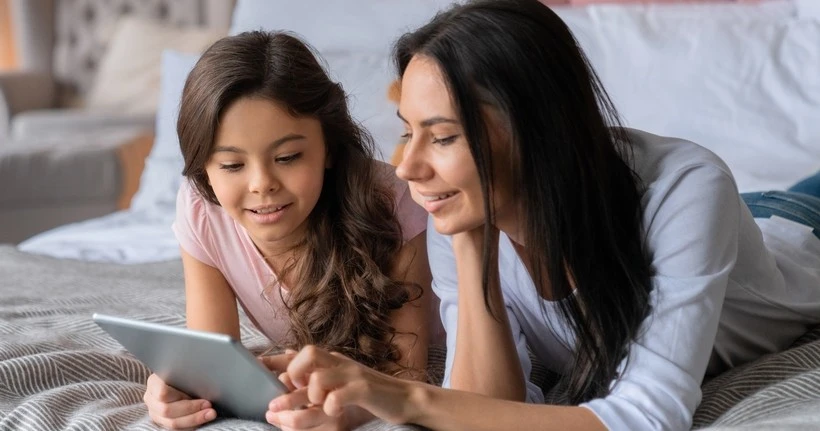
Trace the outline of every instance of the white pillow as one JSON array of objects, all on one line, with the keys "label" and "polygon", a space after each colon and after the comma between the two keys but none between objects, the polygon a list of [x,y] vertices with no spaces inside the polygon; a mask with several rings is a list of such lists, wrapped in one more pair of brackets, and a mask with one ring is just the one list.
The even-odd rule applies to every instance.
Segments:
[{"label": "white pillow", "polygon": [[157,111],[155,141],[147,160],[140,181],[140,188],[133,198],[131,208],[138,210],[161,213],[174,212],[177,192],[181,181],[184,164],[176,131],[176,126],[183,88],[188,75],[199,58],[199,54],[190,54],[173,51],[164,51],[162,55],[161,67],[162,71],[160,103]]},{"label": "white pillow", "polygon": [[646,16],[629,26],[600,16],[596,19],[569,20],[573,29],[627,125],[655,133],[685,138],[707,147],[724,159],[732,170],[741,191],[781,189],[820,169],[820,71],[820,22],[813,20],[786,19],[777,21],[761,20],[730,23],[710,19],[694,20],[662,19]]},{"label": "white pillow", "polygon": [[87,108],[102,110],[116,110],[123,113],[154,113],[157,109],[160,90],[160,67],[162,50],[167,49],[192,53],[200,53],[214,42],[228,33],[226,29],[181,28],[160,24],[150,20],[134,17],[126,17],[118,22],[85,102]]},{"label": "white pillow", "polygon": [[816,0],[795,0],[796,4],[797,13],[800,18],[811,19],[820,19],[820,2]]}]

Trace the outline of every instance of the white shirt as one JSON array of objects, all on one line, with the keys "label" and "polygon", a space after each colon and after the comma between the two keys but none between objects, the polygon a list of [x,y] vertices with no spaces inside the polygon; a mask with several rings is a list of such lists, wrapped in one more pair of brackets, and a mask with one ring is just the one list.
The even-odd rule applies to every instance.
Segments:
[{"label": "white shirt", "polygon": [[[713,374],[769,353],[784,350],[812,325],[820,322],[820,242],[808,227],[780,218],[755,220],[740,199],[734,179],[726,164],[711,152],[690,142],[631,130],[635,169],[647,188],[642,198],[645,243],[651,253],[654,270],[651,312],[630,350],[629,367],[619,366],[620,379],[611,383],[609,396],[581,404],[595,413],[608,428],[618,430],[690,430],[695,408],[701,400],[700,386],[707,368]],[[530,275],[504,233],[499,241],[499,265],[501,284],[514,339],[525,376],[532,370],[526,347],[548,368],[563,374],[571,365],[573,337],[561,319],[556,303],[539,298]],[[449,387],[454,356],[458,297],[455,259],[449,237],[437,233],[430,222],[427,229],[429,259],[434,279],[432,287],[441,300],[440,314],[447,333],[447,355],[444,386]],[[540,388],[528,382],[528,402],[544,402]]]}]

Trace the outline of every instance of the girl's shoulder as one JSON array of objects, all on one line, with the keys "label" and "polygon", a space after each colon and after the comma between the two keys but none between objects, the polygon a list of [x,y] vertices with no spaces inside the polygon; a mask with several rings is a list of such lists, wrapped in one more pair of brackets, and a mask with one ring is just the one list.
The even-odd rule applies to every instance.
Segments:
[{"label": "girl's shoulder", "polygon": [[379,161],[374,161],[375,169],[379,178],[386,187],[392,191],[393,199],[398,220],[402,228],[403,239],[407,241],[415,237],[426,230],[428,213],[414,201],[410,192],[407,182],[397,177],[395,171],[395,167],[387,163]]},{"label": "girl's shoulder", "polygon": [[[204,262],[212,266],[218,266],[219,257],[226,248],[243,246],[245,241],[237,225],[224,210],[221,206],[212,203],[205,199],[187,179],[183,179],[179,188],[176,205],[176,215],[173,229],[180,244],[188,252]],[[210,258],[205,260],[205,254]]]}]

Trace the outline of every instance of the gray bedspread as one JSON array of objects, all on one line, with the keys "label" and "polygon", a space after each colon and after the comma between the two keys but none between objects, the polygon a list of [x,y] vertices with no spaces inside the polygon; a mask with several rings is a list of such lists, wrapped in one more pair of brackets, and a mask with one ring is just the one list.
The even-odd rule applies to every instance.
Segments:
[{"label": "gray bedspread", "polygon": [[[149,321],[184,326],[184,297],[180,261],[129,266],[61,260],[21,253],[9,246],[0,246],[0,430],[24,429],[29,430],[157,430],[147,416],[142,397],[149,370],[94,324],[90,316],[95,312],[129,316]],[[695,417],[696,428],[712,424],[715,430],[756,429],[820,429],[820,344],[811,333],[799,346],[729,372],[704,385],[704,400]],[[275,428],[266,424],[240,420],[222,419],[202,428],[210,430],[270,430]],[[243,343],[252,350],[265,348],[265,338],[244,318],[242,325]],[[359,428],[363,430],[418,430],[411,426],[394,426],[375,421]],[[431,356],[432,367],[441,367],[442,351]]]}]

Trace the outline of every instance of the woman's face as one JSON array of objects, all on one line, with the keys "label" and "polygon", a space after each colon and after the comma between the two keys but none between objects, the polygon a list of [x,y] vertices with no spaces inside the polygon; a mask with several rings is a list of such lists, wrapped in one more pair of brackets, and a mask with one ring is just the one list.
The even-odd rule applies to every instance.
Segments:
[{"label": "woman's face", "polygon": [[[484,202],[477,168],[470,151],[466,137],[443,76],[435,62],[423,56],[415,56],[410,62],[401,80],[401,95],[398,114],[405,124],[407,140],[402,161],[397,168],[397,175],[408,182],[414,199],[432,215],[435,229],[441,234],[452,235],[479,227],[485,223]],[[492,198],[496,219],[496,226],[507,231],[517,224],[511,195],[509,161],[510,157],[505,133],[492,109],[488,107],[482,110],[486,120],[492,148],[494,186]]]},{"label": "woman's face", "polygon": [[299,242],[303,238],[307,218],[317,203],[322,189],[327,160],[326,148],[320,122],[313,118],[292,116],[281,105],[266,99],[246,97],[237,100],[226,109],[220,121],[212,154],[206,166],[207,178],[219,203],[236,222],[245,228],[256,245],[265,256],[276,254]]}]

